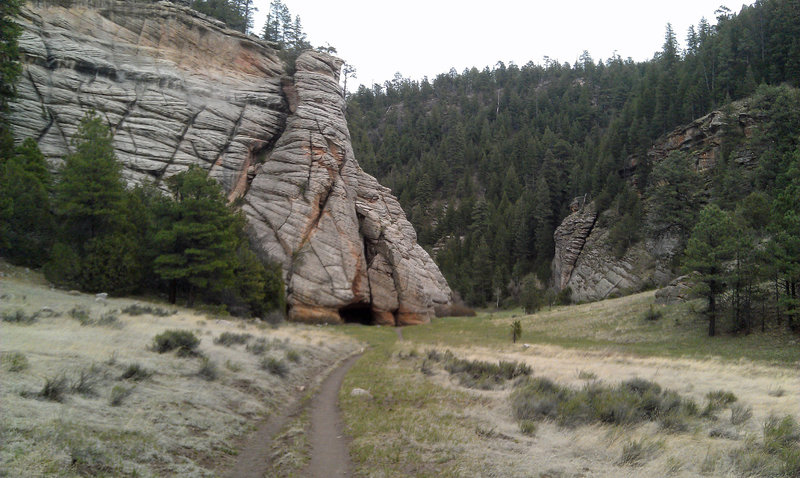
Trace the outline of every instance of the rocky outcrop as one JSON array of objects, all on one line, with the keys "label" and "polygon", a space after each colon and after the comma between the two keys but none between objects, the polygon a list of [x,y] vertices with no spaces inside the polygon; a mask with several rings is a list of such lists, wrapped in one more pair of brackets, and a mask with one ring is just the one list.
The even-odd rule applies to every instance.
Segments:
[{"label": "rocky outcrop", "polygon": [[[657,163],[675,151],[682,151],[688,153],[693,157],[696,170],[701,173],[711,170],[722,155],[722,145],[726,134],[733,137],[750,138],[764,119],[750,111],[750,106],[747,100],[731,103],[729,111],[716,110],[686,125],[678,127],[660,139],[647,153],[647,159],[653,164]],[[756,155],[753,150],[739,143],[731,152],[731,158],[735,164],[747,167],[753,166]],[[633,160],[633,167],[637,161]]]},{"label": "rocky outcrop", "polygon": [[161,186],[164,179],[198,164],[222,184],[230,200],[240,199],[253,231],[254,243],[264,257],[283,265],[291,317],[297,320],[336,322],[350,320],[388,324],[410,324],[428,321],[436,307],[450,305],[452,292],[428,254],[416,242],[415,232],[390,191],[360,169],[352,152],[338,81],[341,60],[321,53],[306,52],[296,61],[296,73],[290,77],[275,51],[261,40],[226,29],[223,25],[174,2],[143,0],[73,0],[69,2],[30,0],[19,18],[24,30],[20,41],[24,70],[9,120],[18,138],[34,137],[55,169],[69,150],[79,123],[86,112],[93,109],[106,118],[113,131],[115,149],[129,184],[152,181]]},{"label": "rocky outcrop", "polygon": [[254,179],[246,196],[244,209],[256,228],[257,243],[271,258],[279,261],[287,272],[287,286],[292,318],[331,322],[351,320],[388,324],[413,324],[428,321],[436,305],[449,303],[451,293],[442,276],[427,254],[416,242],[416,235],[396,199],[372,177],[362,171],[355,160],[343,112],[344,102],[338,84],[341,62],[333,57],[317,53],[304,53],[297,61],[293,84],[287,85],[293,99],[286,129]]},{"label": "rocky outcrop", "polygon": [[638,244],[628,249],[622,257],[617,257],[611,248],[609,239],[610,227],[614,219],[608,212],[599,216],[592,202],[580,208],[573,207],[573,211],[554,232],[555,246],[555,254],[552,266],[553,275],[552,282],[558,291],[570,288],[572,300],[578,302],[601,300],[608,297],[638,290],[644,285],[658,280],[656,261],[643,244]]},{"label": "rocky outcrop", "polygon": [[585,197],[574,199],[570,207],[572,213],[561,223],[554,233],[555,252],[552,264],[553,276],[553,283],[559,291],[569,287],[570,280],[578,259],[583,251],[586,241],[593,229],[597,218],[597,213],[594,203],[585,204]]},{"label": "rocky outcrop", "polygon": [[665,304],[665,305],[685,302],[697,296],[693,291],[695,284],[695,278],[691,275],[684,275],[674,279],[667,285],[655,292],[655,304]]},{"label": "rocky outcrop", "polygon": [[[611,211],[596,213],[592,204],[577,208],[574,201],[572,212],[555,231],[555,253],[552,265],[552,284],[558,290],[571,288],[573,300],[581,301],[598,300],[616,294],[639,290],[649,286],[666,286],[676,275],[673,269],[675,256],[680,250],[682,238],[668,224],[663,227],[645,227],[643,240],[629,249],[623,257],[616,257],[608,241],[610,229],[616,219]],[[758,155],[750,139],[765,119],[752,111],[747,100],[732,103],[727,111],[715,111],[673,131],[660,139],[647,153],[647,159],[652,165],[679,151],[688,154],[698,172],[704,174],[711,170],[721,157],[724,143],[730,148],[729,160],[741,167],[750,168],[755,166],[755,159]],[[646,193],[644,185],[636,183],[635,170],[643,158],[631,157],[619,174],[643,194]],[[645,211],[646,221],[652,225],[659,220]],[[650,230],[660,230],[657,235]]]}]

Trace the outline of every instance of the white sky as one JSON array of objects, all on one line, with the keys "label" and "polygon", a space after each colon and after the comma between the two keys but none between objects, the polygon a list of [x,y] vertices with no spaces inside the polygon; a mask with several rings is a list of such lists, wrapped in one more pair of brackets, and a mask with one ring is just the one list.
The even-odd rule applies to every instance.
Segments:
[{"label": "white sky", "polygon": [[[453,67],[460,73],[466,68],[492,66],[501,61],[521,66],[530,61],[543,65],[543,56],[573,64],[584,50],[588,50],[595,62],[609,58],[615,51],[624,59],[630,57],[637,61],[649,60],[663,46],[666,23],[671,23],[681,46],[685,46],[686,33],[690,25],[696,25],[703,16],[712,24],[716,23],[715,9],[724,4],[736,14],[741,8],[742,3],[725,0],[672,0],[668,1],[594,0],[492,0],[481,2],[469,0],[405,0],[390,2],[367,0],[283,0],[293,16],[298,14],[310,42],[315,46],[329,44],[337,49],[338,56],[357,68],[356,84],[370,85],[391,80],[398,71],[404,77],[420,80],[424,75],[431,79]],[[253,30],[260,34],[271,0],[254,0],[258,9]]]}]

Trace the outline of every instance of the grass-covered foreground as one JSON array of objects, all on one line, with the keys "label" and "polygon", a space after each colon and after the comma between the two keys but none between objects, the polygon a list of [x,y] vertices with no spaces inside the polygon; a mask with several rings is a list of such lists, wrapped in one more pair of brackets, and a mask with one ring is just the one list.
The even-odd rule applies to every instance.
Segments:
[{"label": "grass-covered foreground", "polygon": [[[800,474],[800,385],[797,381],[800,347],[796,337],[769,330],[745,336],[721,335],[712,339],[705,335],[706,323],[696,303],[667,306],[654,306],[652,292],[597,303],[555,308],[527,316],[518,311],[480,314],[476,317],[435,319],[430,325],[402,328],[403,341],[393,329],[374,327],[346,327],[345,332],[371,346],[349,374],[339,395],[358,476],[793,476]],[[519,320],[523,331],[521,342],[511,343],[512,322]],[[370,394],[351,394],[354,388],[366,389]]]},{"label": "grass-covered foreground", "polygon": [[0,265],[4,276],[0,281],[0,416],[0,476],[19,477],[59,476],[151,477],[172,476],[220,476],[235,459],[250,431],[263,419],[280,411],[298,395],[299,386],[310,384],[332,364],[357,349],[358,343],[339,334],[312,327],[285,324],[275,327],[269,324],[221,318],[163,304],[115,298],[97,302],[93,295],[66,293],[48,288],[35,273]]}]

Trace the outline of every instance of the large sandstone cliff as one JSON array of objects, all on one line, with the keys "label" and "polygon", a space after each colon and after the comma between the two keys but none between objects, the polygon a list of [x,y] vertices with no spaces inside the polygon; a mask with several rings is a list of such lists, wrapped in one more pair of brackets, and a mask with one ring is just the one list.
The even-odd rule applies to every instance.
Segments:
[{"label": "large sandstone cliff", "polygon": [[20,41],[24,70],[10,118],[17,138],[35,137],[54,168],[68,151],[81,118],[92,108],[106,118],[112,129],[117,156],[124,166],[123,175],[131,183],[151,181],[161,186],[164,179],[197,164],[222,184],[230,200],[240,199],[253,231],[253,241],[264,257],[283,265],[291,317],[296,320],[338,322],[349,320],[386,324],[411,324],[429,321],[435,307],[450,304],[452,292],[428,254],[416,242],[416,234],[390,191],[360,169],[353,154],[338,81],[341,61],[324,53],[306,52],[296,61],[296,72],[291,76],[268,43],[227,29],[223,25],[174,2],[145,0],[87,0],[55,1],[30,0],[19,22],[25,27]]},{"label": "large sandstone cliff", "polygon": [[[580,198],[573,203],[572,214],[565,218],[554,233],[555,253],[552,265],[552,283],[558,291],[570,287],[573,300],[580,301],[600,300],[610,295],[639,290],[648,286],[664,286],[678,275],[673,267],[681,240],[667,224],[659,224],[659,218],[648,215],[647,222],[660,226],[646,229],[662,231],[657,234],[646,235],[641,242],[633,246],[620,258],[614,254],[608,238],[615,216],[609,211],[597,213],[592,203],[584,205]],[[740,138],[749,139],[764,119],[752,113],[746,100],[732,104],[730,111],[715,111],[688,124],[677,128],[660,139],[647,153],[647,160],[654,164],[676,151],[684,152],[689,155],[696,170],[702,174],[709,172],[721,156],[722,146],[726,132]],[[733,163],[746,168],[753,167],[756,155],[751,146],[740,140],[732,150],[730,158]],[[629,178],[643,194],[642,185],[635,184],[634,173],[642,158],[632,157],[620,174]]]}]

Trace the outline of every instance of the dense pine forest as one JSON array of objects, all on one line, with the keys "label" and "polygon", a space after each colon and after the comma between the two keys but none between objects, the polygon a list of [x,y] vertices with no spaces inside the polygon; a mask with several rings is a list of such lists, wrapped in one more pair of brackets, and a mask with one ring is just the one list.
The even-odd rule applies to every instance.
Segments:
[{"label": "dense pine forest", "polygon": [[[531,300],[524,290],[534,287],[545,296],[553,251],[553,231],[569,211],[570,202],[578,195],[595,201],[599,210],[613,209],[616,214],[611,236],[620,252],[649,233],[645,218],[649,209],[660,208],[659,214],[681,225],[687,240],[701,208],[710,201],[727,213],[734,213],[753,192],[768,208],[783,195],[796,195],[800,128],[800,95],[800,3],[796,0],[764,0],[743,8],[739,13],[719,9],[714,23],[702,19],[686,32],[685,49],[679,45],[677,33],[667,24],[662,49],[649,61],[639,63],[617,56],[604,60],[592,59],[586,51],[574,65],[547,59],[544,64],[507,65],[500,62],[491,68],[454,71],[418,81],[399,77],[371,88],[362,86],[348,98],[347,114],[356,156],[363,168],[393,189],[417,230],[420,243],[431,251],[452,286],[472,305],[524,303]],[[720,162],[709,177],[700,178],[680,157],[650,165],[646,152],[664,134],[716,109],[729,110],[732,102],[751,97],[752,107],[767,120],[758,138],[758,167],[746,170]],[[797,269],[783,276],[788,296],[796,297]],[[658,185],[688,185],[691,195],[678,197]],[[787,207],[797,213],[797,202]],[[761,239],[768,227],[761,225]]]}]

